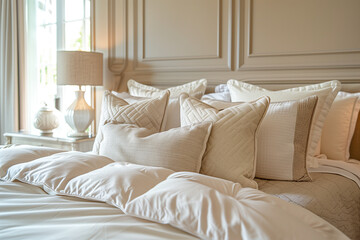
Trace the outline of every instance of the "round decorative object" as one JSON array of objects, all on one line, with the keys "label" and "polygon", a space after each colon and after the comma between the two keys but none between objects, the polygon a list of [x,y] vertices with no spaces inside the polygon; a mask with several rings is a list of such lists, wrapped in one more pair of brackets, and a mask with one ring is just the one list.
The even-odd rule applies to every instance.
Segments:
[{"label": "round decorative object", "polygon": [[41,107],[37,113],[34,120],[34,128],[39,129],[41,133],[52,133],[52,130],[58,127],[60,122],[58,117],[57,110],[53,110],[53,109],[45,105],[46,106]]}]

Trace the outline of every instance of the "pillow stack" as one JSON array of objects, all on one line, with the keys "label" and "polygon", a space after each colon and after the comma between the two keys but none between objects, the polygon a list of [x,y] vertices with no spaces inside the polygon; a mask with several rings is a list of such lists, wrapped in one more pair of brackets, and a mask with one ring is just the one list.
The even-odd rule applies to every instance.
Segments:
[{"label": "pillow stack", "polygon": [[[160,132],[168,104],[169,95],[172,95],[168,89],[163,91],[159,91],[151,98],[139,98],[129,103],[125,100],[107,91],[104,93],[98,134],[96,137],[93,149],[94,153],[106,156],[116,161],[127,162],[138,164],[169,168],[175,171],[188,171],[199,172],[202,159],[211,130],[212,122],[205,122],[194,124],[181,128],[175,128],[169,131]],[[204,85],[202,80],[196,84],[189,84],[195,87],[199,85]]]},{"label": "pillow stack", "polygon": [[360,94],[339,93],[341,83],[335,80],[323,83],[277,91],[271,91],[257,86],[234,80],[229,81],[217,89],[218,93],[203,95],[206,89],[206,80],[202,79],[193,82],[163,90],[138,83],[133,80],[128,81],[129,93],[105,92],[99,131],[94,146],[94,152],[107,156],[116,161],[126,161],[134,163],[168,168],[177,171],[192,171],[237,182],[243,186],[256,188],[255,176],[260,178],[295,181],[311,181],[308,168],[317,166],[317,156],[321,153],[332,159],[345,161],[349,160],[351,138],[354,133],[360,107]]},{"label": "pillow stack", "polygon": [[[262,123],[259,127],[259,131],[257,139],[256,177],[279,180],[288,180],[303,181],[310,180],[306,165],[307,147],[312,118],[317,101],[317,96],[312,96],[307,98],[296,101],[288,101],[275,103],[271,103]],[[223,109],[240,104],[235,102],[225,102],[208,99],[205,99],[204,102],[218,109]]]}]

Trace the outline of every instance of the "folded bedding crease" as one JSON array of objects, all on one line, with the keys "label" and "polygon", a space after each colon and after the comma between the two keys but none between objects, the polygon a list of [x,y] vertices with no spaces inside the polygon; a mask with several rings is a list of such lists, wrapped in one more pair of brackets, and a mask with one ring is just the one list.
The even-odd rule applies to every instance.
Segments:
[{"label": "folded bedding crease", "polygon": [[109,158],[90,153],[70,152],[64,152],[33,147],[3,149],[0,153],[0,180],[9,182],[19,181],[40,187],[50,194],[76,197],[82,199],[99,201],[117,207],[127,215],[173,226],[202,239],[348,239],[345,235],[329,223],[307,210],[255,189],[249,188],[243,188],[240,184],[222,179],[190,172],[176,172],[170,169],[133,164],[125,162],[116,162]]}]

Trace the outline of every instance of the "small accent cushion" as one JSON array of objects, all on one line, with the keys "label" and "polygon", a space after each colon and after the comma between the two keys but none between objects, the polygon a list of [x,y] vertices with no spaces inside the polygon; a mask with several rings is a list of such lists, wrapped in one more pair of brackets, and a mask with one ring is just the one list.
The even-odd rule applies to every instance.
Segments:
[{"label": "small accent cushion", "polygon": [[257,188],[257,183],[253,180],[255,176],[256,156],[256,137],[259,125],[265,114],[269,104],[269,98],[265,97],[253,102],[247,103],[239,103],[238,105],[230,107],[220,111],[217,109],[194,98],[190,97],[186,94],[180,95],[181,111],[181,125],[184,126],[198,122],[209,121],[213,121],[213,126],[202,162],[201,173],[221,178],[240,183],[244,187],[250,187]]}]

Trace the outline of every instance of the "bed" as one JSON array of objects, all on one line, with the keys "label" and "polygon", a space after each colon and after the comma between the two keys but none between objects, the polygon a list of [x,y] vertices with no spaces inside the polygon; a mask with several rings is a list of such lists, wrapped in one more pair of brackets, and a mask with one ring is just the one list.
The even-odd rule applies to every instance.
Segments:
[{"label": "bed", "polygon": [[[229,122],[216,125],[220,118],[211,122],[201,119],[193,109],[200,108],[205,112],[212,107],[223,114],[228,107],[221,103],[216,107],[210,105],[214,102],[202,100],[206,103],[181,93],[179,98],[169,98],[170,91],[164,92],[149,86],[144,88],[130,81],[138,92],[122,93],[105,93],[99,131],[92,153],[66,152],[56,149],[22,146],[11,147],[0,151],[0,238],[5,239],[29,239],[45,237],[49,239],[65,239],[70,238],[89,239],[251,239],[360,239],[360,164],[358,160],[337,161],[326,159],[316,159],[318,166],[306,167],[308,163],[307,149],[288,148],[293,159],[289,159],[291,170],[291,174],[285,174],[283,169],[275,180],[271,177],[278,169],[269,169],[259,153],[265,143],[260,142],[257,149],[253,143],[265,133],[256,130],[260,124],[266,125],[265,114],[283,107],[283,104],[269,107],[270,99],[265,97],[257,101],[234,106],[230,112],[238,111],[235,115],[244,114],[234,122],[248,123],[257,118],[258,123],[247,126],[256,129],[251,133],[246,130],[236,130],[247,139],[253,139],[244,149],[253,149],[241,157],[252,163],[236,168],[230,168],[232,155],[242,154],[232,150],[230,156],[216,150],[217,145],[223,148],[229,143],[222,135],[229,127],[216,131],[217,137],[212,133]],[[314,109],[307,112],[312,120],[318,98],[310,96],[307,100],[297,104]],[[199,96],[199,91],[205,91],[203,79],[185,90]],[[147,94],[154,90],[145,100],[138,96],[142,89]],[[181,128],[174,128],[174,120],[187,123]],[[312,122],[307,120],[307,130],[309,136]],[[259,166],[265,166],[259,170],[254,163],[257,157]],[[183,88],[175,88],[174,92],[183,92]],[[297,162],[301,151],[302,165]],[[266,158],[272,159],[271,150],[268,154]],[[233,171],[242,171],[241,177]],[[141,112],[140,120],[135,117],[139,115],[137,111]],[[187,104],[188,109],[183,109],[183,104]],[[277,156],[281,159],[290,155]],[[169,114],[169,109],[177,114]],[[139,129],[138,125],[147,126]],[[117,110],[125,108],[122,113]]]}]

